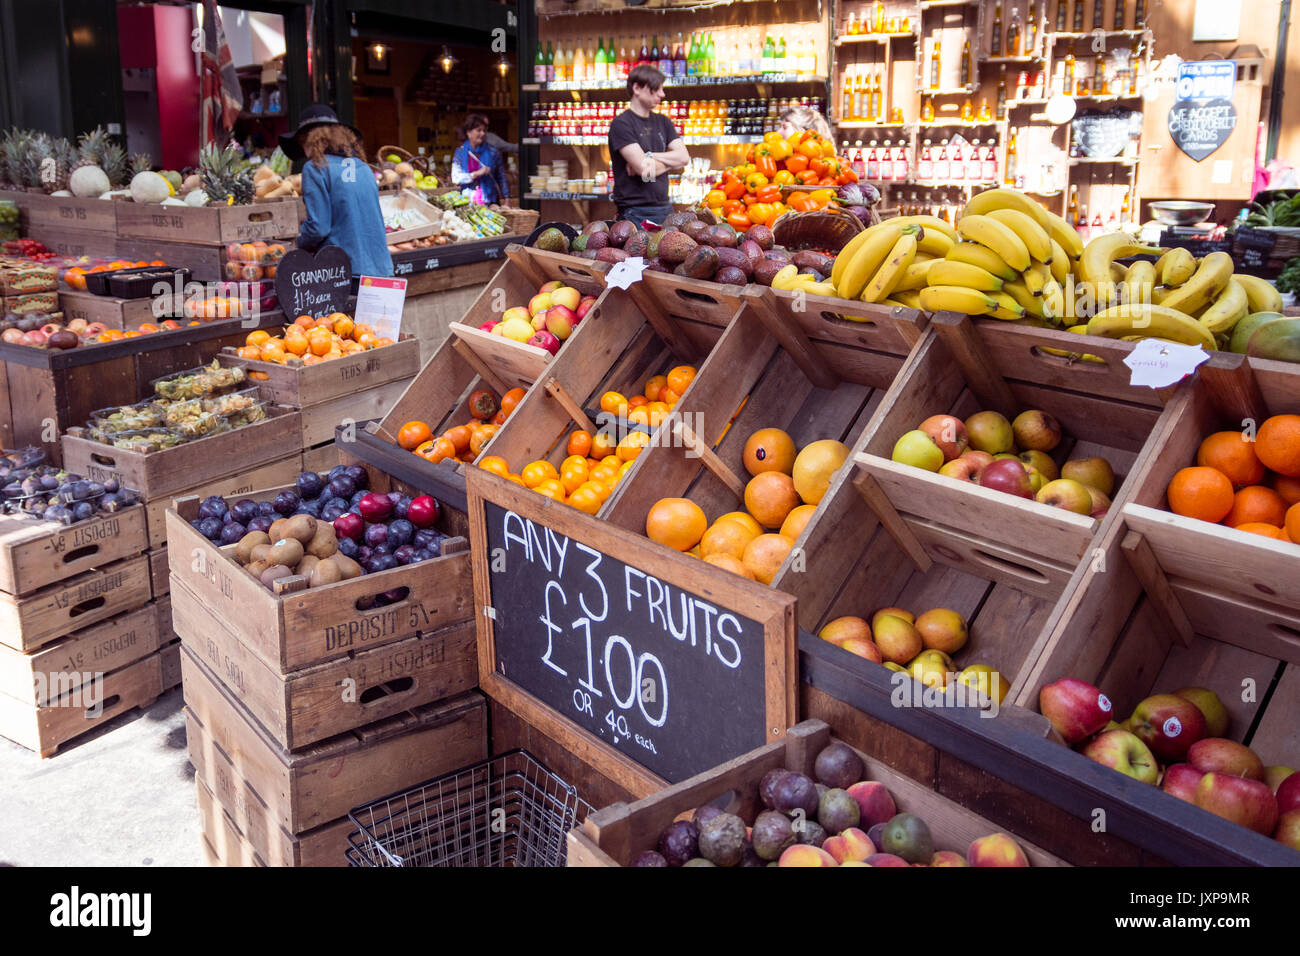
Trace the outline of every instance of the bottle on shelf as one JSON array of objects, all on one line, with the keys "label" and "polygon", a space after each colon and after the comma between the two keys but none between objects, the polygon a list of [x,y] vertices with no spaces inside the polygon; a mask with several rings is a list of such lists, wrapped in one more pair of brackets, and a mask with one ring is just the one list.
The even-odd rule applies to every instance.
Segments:
[{"label": "bottle on shelf", "polygon": [[787,46],[783,33],[779,38],[775,48],[774,59],[774,72],[780,74],[787,72],[786,66]]},{"label": "bottle on shelf", "polygon": [[866,178],[866,161],[861,140],[855,141],[854,149],[851,161],[851,167],[860,180]]},{"label": "bottle on shelf", "polygon": [[866,173],[866,179],[870,181],[875,181],[880,179],[880,167],[876,140],[871,140],[870,147],[865,163]]},{"label": "bottle on shelf", "polygon": [[1122,200],[1121,209],[1121,218],[1124,223],[1128,223],[1132,221],[1132,189],[1130,186],[1125,192]]},{"label": "bottle on shelf", "polygon": [[713,34],[709,32],[705,50],[706,75],[716,75],[718,71],[717,69],[716,50]]},{"label": "bottle on shelf", "polygon": [[1078,209],[1078,214],[1079,218],[1076,224],[1076,230],[1079,234],[1082,241],[1086,244],[1092,237],[1091,231],[1088,218],[1087,205],[1080,203]]},{"label": "bottle on shelf", "polygon": [[997,1],[992,24],[992,31],[990,39],[990,56],[997,57],[1003,55],[1002,48],[1002,26],[1001,3]]},{"label": "bottle on shelf", "polygon": [[965,161],[960,143],[954,143],[949,156],[949,178],[954,181],[964,181],[966,173]]},{"label": "bottle on shelf", "polygon": [[1134,25],[1135,30],[1145,29],[1146,25],[1146,21],[1145,0],[1135,0]]},{"label": "bottle on shelf", "polygon": [[934,163],[933,172],[933,176],[936,181],[945,182],[949,180],[951,172],[950,168],[948,148],[948,140],[944,139],[941,143]]},{"label": "bottle on shelf", "polygon": [[973,107],[971,99],[968,95],[963,104],[961,111],[961,119],[965,122],[972,122],[974,119]]},{"label": "bottle on shelf", "polygon": [[997,154],[992,141],[986,146],[981,164],[981,181],[988,183],[996,183],[998,178],[997,163]]},{"label": "bottle on shelf", "polygon": [[650,48],[647,43],[647,38],[645,34],[642,34],[639,54],[637,58],[636,65],[648,64],[650,60]]},{"label": "bottle on shelf", "polygon": [[542,43],[539,41],[537,45],[534,61],[534,82],[539,84],[546,82],[546,57]]},{"label": "bottle on shelf", "polygon": [[1106,70],[1106,66],[1105,61],[1101,54],[1097,54],[1094,59],[1094,69],[1093,92],[1095,96],[1108,95],[1112,92],[1111,88],[1109,75]]},{"label": "bottle on shelf", "polygon": [[1077,229],[1080,225],[1079,210],[1078,189],[1077,184],[1072,184],[1070,188],[1066,220]]},{"label": "bottle on shelf", "polygon": [[892,181],[894,177],[892,154],[892,145],[890,140],[884,140],[878,162],[879,178],[882,181]]},{"label": "bottle on shelf", "polygon": [[626,79],[630,71],[626,41],[625,37],[619,36],[619,51],[617,55],[616,66],[616,79],[621,81]]},{"label": "bottle on shelf", "polygon": [[937,37],[932,44],[932,48],[930,64],[930,90],[936,90],[940,88],[941,62],[939,42]]},{"label": "bottle on shelf", "polygon": [[873,20],[873,32],[877,34],[885,33],[885,13],[883,3],[878,0],[875,4],[875,12]]},{"label": "bottle on shelf", "polygon": [[856,11],[849,12],[849,14],[846,26],[846,35],[858,35],[858,25],[856,17]]},{"label": "bottle on shelf", "polygon": [[1013,12],[1009,18],[1006,40],[1006,57],[1019,57],[1021,53],[1021,33],[1018,12]]},{"label": "bottle on shelf", "polygon": [[992,120],[992,115],[986,98],[982,98],[981,101],[978,117],[981,122],[986,122]]},{"label": "bottle on shelf", "polygon": [[874,78],[871,96],[871,106],[869,118],[874,122],[879,122],[883,121],[883,114],[881,82],[880,74],[878,72]]},{"label": "bottle on shelf", "polygon": [[971,81],[971,49],[969,40],[965,40],[962,52],[960,84],[963,87],[967,87]]},{"label": "bottle on shelf", "polygon": [[1036,56],[1039,21],[1036,2],[1031,2],[1027,13],[1024,31],[1024,41],[1023,46],[1025,56]]},{"label": "bottle on shelf", "polygon": [[1090,227],[1089,238],[1091,238],[1102,235],[1104,230],[1104,226],[1099,209],[1094,212]]},{"label": "bottle on shelf", "polygon": [[977,183],[983,181],[982,168],[982,152],[980,140],[976,139],[972,141],[966,164],[965,178],[972,183]]},{"label": "bottle on shelf", "polygon": [[851,121],[857,119],[854,107],[854,74],[851,68],[846,67],[844,75],[841,96],[841,118],[846,121]]},{"label": "bottle on shelf", "polygon": [[660,49],[658,43],[657,35],[652,36],[648,59],[649,65],[659,69],[660,57]]},{"label": "bottle on shelf", "polygon": [[689,51],[687,56],[686,71],[686,75],[691,76],[700,75],[702,66],[701,36],[697,33],[692,33]]},{"label": "bottle on shelf", "polygon": [[671,45],[666,38],[664,43],[660,50],[660,56],[657,64],[660,71],[664,73],[666,77],[671,77],[673,74],[674,57]]},{"label": "bottle on shelf", "polygon": [[1118,231],[1119,227],[1119,223],[1116,212],[1112,209],[1108,217],[1105,230],[1107,234]]},{"label": "bottle on shelf", "polygon": [[1114,0],[1114,7],[1112,13],[1112,25],[1111,27],[1113,31],[1121,31],[1125,30],[1125,0]]},{"label": "bottle on shelf", "polygon": [[677,42],[673,52],[672,69],[672,75],[675,77],[681,77],[686,75],[686,54],[683,42],[682,34],[679,30],[677,37]]},{"label": "bottle on shelf", "polygon": [[1009,134],[1004,182],[1008,186],[1015,186],[1018,175],[1017,146],[1016,129],[1011,129]]},{"label": "bottle on shelf", "polygon": [[932,96],[924,96],[922,105],[921,118],[923,122],[930,123],[934,122],[935,116]]},{"label": "bottle on shelf", "polygon": [[902,125],[904,121],[903,111],[901,107],[897,106],[893,106],[890,112],[890,122],[896,125]]},{"label": "bottle on shelf", "polygon": [[1076,73],[1076,62],[1072,50],[1069,51],[1064,59],[1064,79],[1063,94],[1072,96],[1076,94],[1077,90]]},{"label": "bottle on shelf", "polygon": [[903,182],[908,179],[909,171],[909,162],[907,152],[901,139],[894,150],[894,179],[898,182]]},{"label": "bottle on shelf", "polygon": [[807,40],[806,54],[805,59],[805,75],[811,77],[817,75],[818,67],[818,59],[816,41],[810,36]]},{"label": "bottle on shelf", "polygon": [[1068,16],[1068,4],[1069,0],[1057,0],[1055,23],[1055,33],[1061,33],[1066,32]]},{"label": "bottle on shelf", "polygon": [[1092,30],[1104,30],[1105,27],[1104,22],[1105,0],[1094,0],[1092,20]]},{"label": "bottle on shelf", "polygon": [[1007,115],[1007,102],[1006,69],[1004,65],[1001,70],[999,82],[997,89],[996,108],[996,118],[1003,121]]},{"label": "bottle on shelf", "polygon": [[1075,33],[1082,33],[1084,26],[1084,6],[1085,0],[1074,0],[1073,16],[1072,23],[1072,31]]}]

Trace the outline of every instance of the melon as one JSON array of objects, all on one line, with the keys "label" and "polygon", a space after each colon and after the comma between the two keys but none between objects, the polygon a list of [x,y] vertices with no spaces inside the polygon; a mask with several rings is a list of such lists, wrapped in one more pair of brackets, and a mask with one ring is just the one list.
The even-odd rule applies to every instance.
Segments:
[{"label": "melon", "polygon": [[166,179],[157,173],[150,171],[142,171],[133,177],[130,184],[130,190],[133,200],[137,203],[161,203],[171,195],[171,189]]},{"label": "melon", "polygon": [[89,165],[74,170],[69,179],[69,188],[74,196],[81,198],[92,198],[97,197],[108,191],[111,187],[108,177],[102,169],[97,166]]},{"label": "melon", "polygon": [[201,189],[195,189],[187,194],[184,200],[185,204],[191,206],[206,206],[209,201],[208,195]]}]

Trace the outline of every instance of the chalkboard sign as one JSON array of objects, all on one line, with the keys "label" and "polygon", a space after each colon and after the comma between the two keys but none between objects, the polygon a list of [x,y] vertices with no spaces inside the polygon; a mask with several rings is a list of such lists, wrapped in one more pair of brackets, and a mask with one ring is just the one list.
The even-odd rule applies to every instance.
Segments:
[{"label": "chalkboard sign", "polygon": [[479,627],[480,687],[631,792],[649,792],[708,769],[777,738],[794,720],[794,597],[737,578],[734,586],[716,588],[698,574],[696,558],[663,554],[649,541],[537,495],[481,469],[468,469],[467,486]]},{"label": "chalkboard sign", "polygon": [[1236,110],[1231,101],[1223,99],[1209,100],[1177,100],[1168,113],[1168,126],[1171,137],[1176,145],[1196,162],[1202,161],[1226,142],[1236,125]]},{"label": "chalkboard sign", "polygon": [[317,317],[340,311],[348,306],[351,288],[351,262],[346,252],[338,246],[324,246],[314,254],[302,249],[291,250],[282,258],[276,270],[275,287],[280,304],[288,317],[306,315]]},{"label": "chalkboard sign", "polygon": [[1232,250],[1236,271],[1257,274],[1277,271],[1270,267],[1269,260],[1273,257],[1277,239],[1276,233],[1242,227],[1236,231]]},{"label": "chalkboard sign", "polygon": [[1090,110],[1079,113],[1072,121],[1072,139],[1085,157],[1102,159],[1118,157],[1132,137],[1140,134],[1142,123],[1142,113],[1117,107],[1106,111]]}]

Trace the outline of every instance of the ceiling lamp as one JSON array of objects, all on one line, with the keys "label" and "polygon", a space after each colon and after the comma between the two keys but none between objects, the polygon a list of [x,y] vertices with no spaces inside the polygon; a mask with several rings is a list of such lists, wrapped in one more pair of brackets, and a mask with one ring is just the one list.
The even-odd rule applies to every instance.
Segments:
[{"label": "ceiling lamp", "polygon": [[510,62],[503,52],[496,66],[498,72],[501,77],[505,77],[508,75],[510,68]]},{"label": "ceiling lamp", "polygon": [[450,74],[457,61],[450,52],[448,47],[444,46],[442,55],[439,62],[444,73]]},{"label": "ceiling lamp", "polygon": [[376,42],[371,45],[369,49],[372,56],[375,61],[382,61],[387,51],[384,44]]}]

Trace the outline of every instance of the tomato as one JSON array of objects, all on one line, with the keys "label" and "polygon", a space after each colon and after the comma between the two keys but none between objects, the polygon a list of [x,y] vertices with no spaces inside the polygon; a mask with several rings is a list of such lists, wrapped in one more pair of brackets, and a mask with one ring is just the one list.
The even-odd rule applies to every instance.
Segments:
[{"label": "tomato", "polygon": [[753,224],[749,216],[742,213],[736,213],[726,217],[727,223],[737,230],[742,232],[748,230]]},{"label": "tomato", "polygon": [[785,160],[785,168],[792,174],[796,176],[808,168],[809,158],[801,154],[793,154]]},{"label": "tomato", "polygon": [[777,171],[773,179],[773,183],[777,185],[786,185],[794,183],[794,175],[789,169],[782,169]]},{"label": "tomato", "polygon": [[[768,176],[761,172],[756,172],[746,177],[745,184],[748,190],[755,193],[767,186],[770,180]],[[773,176],[776,170],[773,170]]]},{"label": "tomato", "polygon": [[716,189],[712,189],[706,195],[704,201],[705,206],[712,209],[720,207],[726,198],[725,194],[722,190]]},{"label": "tomato", "polygon": [[478,390],[471,395],[468,402],[468,410],[473,417],[483,422],[489,421],[496,413],[498,409],[498,403],[495,394],[488,390]]}]

